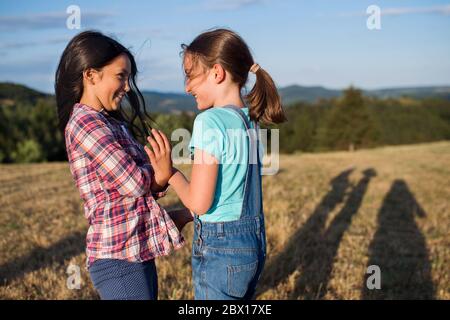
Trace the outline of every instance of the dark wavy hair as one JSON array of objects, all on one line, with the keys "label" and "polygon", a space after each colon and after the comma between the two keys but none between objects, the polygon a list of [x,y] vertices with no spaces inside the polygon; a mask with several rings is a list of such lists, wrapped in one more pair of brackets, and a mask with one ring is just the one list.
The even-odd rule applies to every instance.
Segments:
[{"label": "dark wavy hair", "polygon": [[137,67],[133,54],[126,48],[117,41],[97,31],[84,31],[75,36],[69,43],[62,54],[55,76],[55,91],[59,126],[64,136],[64,131],[75,103],[79,102],[83,93],[83,72],[90,68],[98,70],[107,65],[119,55],[124,54],[128,57],[131,63],[131,72],[129,82],[130,89],[126,96],[130,106],[129,114],[126,113],[122,105],[117,111],[108,112],[110,115],[119,120],[127,122],[131,131],[135,138],[144,138],[149,135],[144,116],[153,121],[147,112],[144,99],[136,84]]}]

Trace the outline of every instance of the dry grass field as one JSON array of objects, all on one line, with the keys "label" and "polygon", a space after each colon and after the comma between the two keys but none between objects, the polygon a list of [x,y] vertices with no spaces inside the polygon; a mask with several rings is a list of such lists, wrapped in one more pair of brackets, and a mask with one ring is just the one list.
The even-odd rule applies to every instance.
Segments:
[{"label": "dry grass field", "polygon": [[[268,247],[268,257],[257,295],[257,299],[450,299],[450,141],[428,144],[390,147],[352,152],[312,154],[282,155],[280,161],[281,167],[277,176],[264,176],[263,181]],[[67,163],[49,163],[28,165],[0,165],[0,299],[98,299],[85,268],[84,239],[87,227],[78,193],[74,186]],[[191,224],[184,231],[188,245],[169,256],[157,260],[160,299],[192,299],[190,258]],[[379,265],[381,272],[381,290],[368,290],[366,284],[368,265]],[[71,264],[80,266],[82,278],[80,289],[67,289],[67,267]],[[159,202],[170,209],[178,205],[175,194],[171,192]],[[187,173],[189,167],[180,167]]]}]

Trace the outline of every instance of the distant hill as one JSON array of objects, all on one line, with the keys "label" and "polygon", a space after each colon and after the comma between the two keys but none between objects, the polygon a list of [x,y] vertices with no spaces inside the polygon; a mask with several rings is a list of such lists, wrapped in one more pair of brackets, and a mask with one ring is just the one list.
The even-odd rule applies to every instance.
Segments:
[{"label": "distant hill", "polygon": [[[152,112],[161,112],[166,113],[187,111],[190,112],[195,112],[196,108],[195,99],[190,95],[178,93],[166,93],[151,91],[142,91],[148,110]],[[43,93],[21,84],[6,82],[0,82],[0,105],[9,105],[15,102],[13,101],[28,102],[33,104],[40,98],[53,98],[54,95]]]},{"label": "distant hill", "polygon": [[[427,87],[416,87],[392,88],[369,90],[363,90],[364,95],[377,97],[381,99],[392,98],[396,98],[406,96],[413,98],[421,99],[429,97],[439,97],[450,101],[450,86],[429,86]],[[340,97],[342,90],[329,89],[319,86],[306,87],[306,86],[293,85],[288,87],[280,88],[279,91],[284,104],[288,105],[294,102],[300,101],[307,102],[313,102],[321,98],[331,98]]]},{"label": "distant hill", "polygon": [[196,104],[195,99],[191,95],[176,93],[164,93],[152,91],[142,91],[146,104],[152,112],[161,112],[165,113],[174,112],[180,112],[184,111],[191,112],[196,112]]},{"label": "distant hill", "polygon": [[[182,93],[168,93],[153,91],[142,91],[144,98],[151,112],[173,113],[186,112],[197,112],[195,100],[192,96]],[[338,97],[342,94],[342,90],[334,89],[329,89],[319,86],[306,86],[292,85],[279,89],[283,104],[287,106],[295,102],[313,102],[319,99],[326,99]],[[363,90],[365,95],[377,97],[382,99],[406,96],[419,99],[430,97],[438,97],[450,100],[450,86],[431,86],[427,87],[390,88],[371,90]],[[32,103],[36,102],[40,98],[51,98],[53,95],[46,94],[19,84],[5,82],[0,84],[0,104],[5,105],[13,103],[15,101],[28,101]]]},{"label": "distant hill", "polygon": [[408,96],[413,98],[417,98],[438,97],[450,100],[450,86],[429,86],[427,87],[417,87],[395,88],[391,88],[375,90],[364,91],[364,93],[368,95],[372,95],[382,99],[387,98],[393,98],[403,96]]},{"label": "distant hill", "polygon": [[17,101],[26,101],[34,103],[40,98],[46,98],[52,96],[30,88],[26,86],[18,84],[7,82],[0,82],[0,103],[4,104],[8,104]]},{"label": "distant hill", "polygon": [[288,105],[295,102],[299,101],[308,102],[313,102],[320,98],[327,99],[337,97],[341,95],[341,90],[337,90],[327,89],[323,87],[319,86],[306,86],[293,85],[281,88],[280,87],[279,92],[281,97],[284,105]]},{"label": "distant hill", "polygon": [[[143,94],[148,104],[152,110],[160,112],[170,112],[174,110],[183,111],[196,111],[195,100],[192,96],[178,93],[163,93],[151,91],[145,91]],[[343,90],[329,89],[319,86],[305,86],[293,85],[285,87],[279,89],[283,104],[287,106],[293,103],[301,101],[306,102],[313,102],[319,99],[327,99],[339,97]],[[445,86],[441,87],[421,87],[391,88],[371,90],[363,90],[363,93],[368,96],[372,96],[383,99],[390,98],[396,98],[406,96],[413,98],[421,99],[429,97],[438,97],[450,100],[450,86]]]}]

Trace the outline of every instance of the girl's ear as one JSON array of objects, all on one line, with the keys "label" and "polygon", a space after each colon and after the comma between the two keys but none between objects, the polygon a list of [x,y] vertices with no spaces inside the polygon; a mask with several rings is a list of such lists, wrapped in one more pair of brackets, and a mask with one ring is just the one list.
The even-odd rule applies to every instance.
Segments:
[{"label": "girl's ear", "polygon": [[224,68],[219,64],[214,64],[213,69],[213,73],[214,79],[217,84],[221,83],[225,78],[226,73]]},{"label": "girl's ear", "polygon": [[83,73],[83,78],[89,83],[93,85],[95,85],[100,79],[100,75],[98,71],[92,68],[88,68],[90,69],[86,69]]}]

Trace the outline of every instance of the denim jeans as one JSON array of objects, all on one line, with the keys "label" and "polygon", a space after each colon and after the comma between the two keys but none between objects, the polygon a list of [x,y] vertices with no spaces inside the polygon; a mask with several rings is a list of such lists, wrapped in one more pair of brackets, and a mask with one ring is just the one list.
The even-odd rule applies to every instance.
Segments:
[{"label": "denim jeans", "polygon": [[157,273],[154,260],[150,260],[142,263],[138,263],[115,259],[99,259],[92,264],[89,269],[92,282],[99,293],[102,300],[156,300],[158,293]]},{"label": "denim jeans", "polygon": [[[197,215],[194,220],[194,234],[192,252],[192,268],[195,299],[233,300],[252,299],[255,293],[256,286],[264,266],[266,254],[266,245],[261,184],[260,163],[259,158],[254,165],[249,161],[245,180],[243,205],[239,220],[227,222],[202,222]],[[250,124],[241,110],[233,107],[226,107],[233,109],[239,114],[246,125],[248,131]],[[250,151],[258,148],[256,139],[250,138]]]}]

